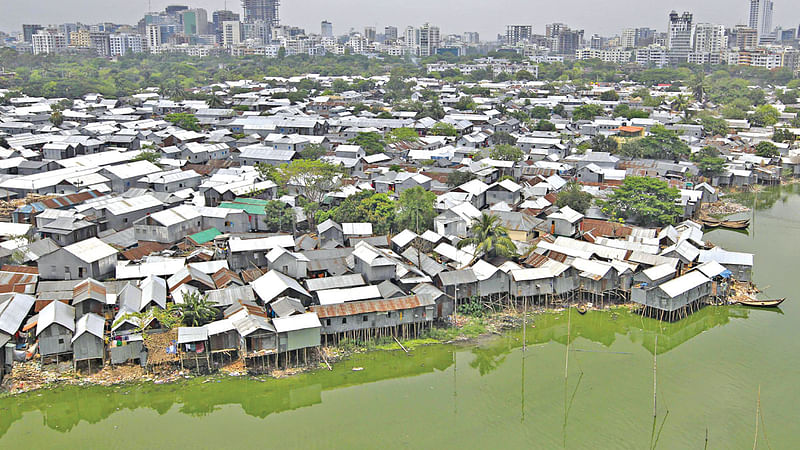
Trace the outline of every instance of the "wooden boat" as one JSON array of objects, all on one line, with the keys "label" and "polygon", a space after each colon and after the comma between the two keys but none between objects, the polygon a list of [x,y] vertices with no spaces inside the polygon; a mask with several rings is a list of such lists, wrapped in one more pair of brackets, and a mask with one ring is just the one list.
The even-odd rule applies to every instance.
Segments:
[{"label": "wooden boat", "polygon": [[709,218],[701,218],[700,220],[703,226],[707,228],[716,228],[722,225],[722,222],[718,220]]},{"label": "wooden boat", "polygon": [[749,218],[744,220],[730,221],[721,221],[720,226],[724,228],[733,229],[746,229],[750,223]]},{"label": "wooden boat", "polygon": [[577,308],[578,313],[582,315],[586,314],[586,313],[588,310],[587,306],[585,305],[578,305]]},{"label": "wooden boat", "polygon": [[785,297],[780,299],[770,300],[742,300],[737,303],[746,306],[764,308],[773,308],[778,306],[785,301]]}]

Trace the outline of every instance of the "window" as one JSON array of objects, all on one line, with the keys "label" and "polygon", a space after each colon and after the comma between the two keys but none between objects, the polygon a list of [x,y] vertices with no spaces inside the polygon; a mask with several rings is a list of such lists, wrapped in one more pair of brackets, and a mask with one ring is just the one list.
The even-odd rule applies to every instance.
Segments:
[{"label": "window", "polygon": [[63,338],[59,338],[58,341],[58,343],[61,344],[59,345],[64,344],[64,340]]},{"label": "window", "polygon": [[368,320],[368,315],[363,315],[362,317],[362,321],[365,322],[369,321]]},{"label": "window", "polygon": [[326,326],[330,326],[331,324],[331,319],[326,319]]},{"label": "window", "polygon": [[124,223],[128,223],[128,218],[124,218],[123,221]]},{"label": "window", "polygon": [[387,314],[387,317],[390,318],[392,317],[392,313],[390,310]]},{"label": "window", "polygon": [[342,319],[342,324],[346,324],[347,323],[347,319],[348,318],[344,317]]}]

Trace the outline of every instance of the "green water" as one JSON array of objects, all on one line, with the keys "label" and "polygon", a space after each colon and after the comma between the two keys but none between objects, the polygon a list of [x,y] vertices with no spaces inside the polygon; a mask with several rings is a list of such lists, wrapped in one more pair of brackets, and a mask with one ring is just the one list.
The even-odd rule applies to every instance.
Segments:
[{"label": "green water", "polygon": [[[750,234],[720,230],[709,234],[706,238],[730,250],[756,252],[755,279],[770,297],[789,297],[781,312],[733,307],[709,307],[676,324],[663,324],[621,311],[542,315],[527,331],[527,350],[522,351],[522,331],[468,345],[441,345],[416,348],[409,357],[402,352],[373,352],[336,364],[332,372],[325,370],[281,380],[220,379],[205,383],[200,378],[176,384],[93,388],[68,387],[0,400],[0,448],[103,448],[268,448],[481,447],[572,448],[703,448],[708,434],[708,448],[751,448],[754,438],[758,389],[761,385],[760,448],[796,448],[800,433],[800,387],[797,382],[800,371],[798,317],[796,261],[800,253],[800,197],[790,188],[759,193],[758,208]],[[657,418],[653,420],[653,357],[657,339]],[[565,380],[566,355],[569,361]]]}]

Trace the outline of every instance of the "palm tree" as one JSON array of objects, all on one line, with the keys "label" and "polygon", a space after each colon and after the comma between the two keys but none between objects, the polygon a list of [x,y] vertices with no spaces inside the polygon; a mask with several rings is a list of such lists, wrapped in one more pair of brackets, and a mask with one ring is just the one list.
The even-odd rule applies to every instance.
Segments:
[{"label": "palm tree", "polygon": [[693,79],[691,90],[692,88],[692,94],[697,102],[705,105],[705,84],[704,86],[705,79],[704,74],[700,74]]},{"label": "palm tree", "polygon": [[207,103],[209,107],[210,108],[214,109],[215,108],[225,108],[226,105],[223,99],[219,96],[215,94],[211,94],[207,99]]},{"label": "palm tree", "polygon": [[516,255],[517,250],[515,245],[508,235],[508,231],[505,227],[501,225],[499,217],[483,213],[480,217],[473,220],[470,229],[472,236],[459,241],[456,247],[461,248],[470,245],[475,245],[473,261],[477,260],[479,254],[483,253],[490,257],[497,256],[511,257]]},{"label": "palm tree", "polygon": [[671,106],[672,110],[684,114],[684,118],[688,117],[689,101],[687,97],[682,94],[680,94],[672,101]]},{"label": "palm tree", "polygon": [[184,291],[183,296],[183,304],[177,305],[177,309],[181,312],[184,325],[189,326],[201,326],[212,321],[216,316],[216,311],[208,300],[207,296],[201,295],[197,292],[188,293]]}]

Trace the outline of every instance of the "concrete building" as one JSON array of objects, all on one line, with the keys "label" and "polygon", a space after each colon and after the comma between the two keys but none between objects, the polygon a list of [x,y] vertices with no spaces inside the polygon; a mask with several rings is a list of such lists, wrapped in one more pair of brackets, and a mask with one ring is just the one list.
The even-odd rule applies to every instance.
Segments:
[{"label": "concrete building", "polygon": [[757,32],[759,44],[769,43],[775,40],[772,26],[773,0],[750,0],[750,5],[748,26]]}]

